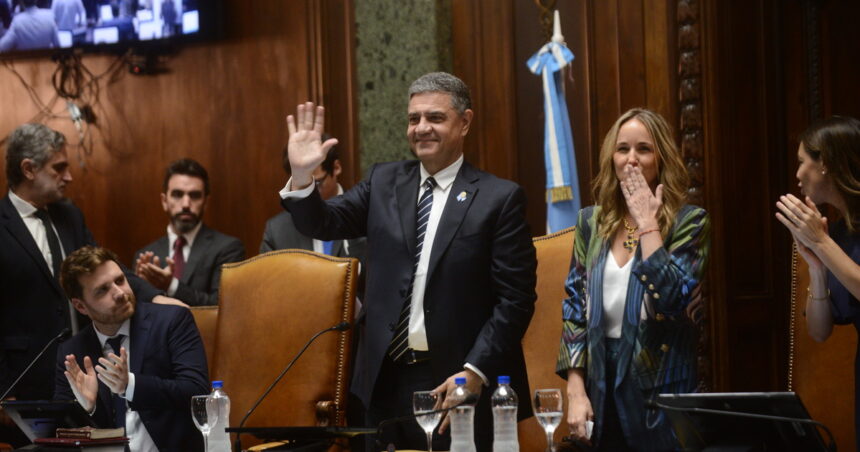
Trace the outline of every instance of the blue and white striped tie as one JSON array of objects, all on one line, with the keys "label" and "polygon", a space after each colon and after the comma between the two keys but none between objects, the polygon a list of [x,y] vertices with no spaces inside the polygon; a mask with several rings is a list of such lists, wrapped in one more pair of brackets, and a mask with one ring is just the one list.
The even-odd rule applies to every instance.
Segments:
[{"label": "blue and white striped tie", "polygon": [[416,253],[414,259],[413,278],[410,284],[409,295],[404,301],[403,307],[400,313],[398,324],[395,329],[395,333],[389,348],[389,355],[393,361],[397,361],[408,349],[408,335],[411,310],[412,293],[414,288],[414,275],[417,270],[421,255],[422,249],[433,201],[433,189],[437,186],[436,182],[432,177],[428,177],[423,184],[424,190],[418,203],[416,218]]}]

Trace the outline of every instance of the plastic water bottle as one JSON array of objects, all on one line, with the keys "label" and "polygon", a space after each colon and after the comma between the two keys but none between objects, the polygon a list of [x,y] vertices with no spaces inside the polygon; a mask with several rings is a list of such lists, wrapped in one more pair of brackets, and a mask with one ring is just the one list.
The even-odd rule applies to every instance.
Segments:
[{"label": "plastic water bottle", "polygon": [[[476,452],[474,440],[474,405],[466,404],[453,409],[449,413],[451,420],[451,445],[450,452]],[[456,404],[465,400],[471,393],[465,388],[466,378],[462,377],[455,378],[456,387],[451,397],[452,404]]]},{"label": "plastic water bottle", "polygon": [[212,390],[210,397],[217,401],[216,405],[218,409],[218,418],[216,423],[211,429],[208,442],[209,446],[209,452],[231,452],[231,446],[229,434],[225,431],[229,423],[230,399],[224,390],[222,381],[212,381]]},{"label": "plastic water bottle", "polygon": [[492,407],[494,419],[494,431],[493,452],[519,452],[517,432],[517,417],[518,399],[516,394],[510,386],[510,376],[498,376],[498,386],[492,396]]}]

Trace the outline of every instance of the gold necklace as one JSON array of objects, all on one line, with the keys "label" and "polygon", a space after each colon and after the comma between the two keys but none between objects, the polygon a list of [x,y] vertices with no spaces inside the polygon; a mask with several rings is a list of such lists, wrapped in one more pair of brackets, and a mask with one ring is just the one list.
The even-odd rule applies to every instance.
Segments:
[{"label": "gold necklace", "polygon": [[624,226],[627,235],[627,239],[623,243],[623,247],[630,252],[634,252],[640,240],[633,235],[638,230],[638,226],[631,226],[625,217],[623,219]]}]

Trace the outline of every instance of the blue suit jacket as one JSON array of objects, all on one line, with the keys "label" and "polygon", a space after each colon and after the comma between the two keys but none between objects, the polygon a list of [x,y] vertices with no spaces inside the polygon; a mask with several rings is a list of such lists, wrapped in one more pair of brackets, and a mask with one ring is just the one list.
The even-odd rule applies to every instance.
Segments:
[{"label": "blue suit jacket", "polygon": [[[203,451],[202,436],[193,424],[190,412],[190,400],[193,395],[206,394],[209,388],[206,357],[199,332],[189,310],[181,307],[138,302],[130,327],[130,356],[129,371],[135,375],[134,401],[129,402],[129,408],[138,412],[143,423],[160,451]],[[54,400],[75,400],[74,395],[64,373],[64,359],[67,354],[74,354],[79,365],[83,368],[83,357],[89,355],[94,364],[102,356],[100,344],[92,324],[60,346],[58,350]],[[94,420],[99,427],[112,427],[110,390],[100,381]]]},{"label": "blue suit jacket", "polygon": [[[437,229],[429,261],[424,303],[426,331],[434,380],[441,384],[445,379],[462,370],[465,362],[477,366],[493,384],[498,375],[510,375],[514,390],[520,395],[519,417],[528,417],[532,413],[521,341],[534,312],[536,273],[535,251],[524,216],[525,200],[523,190],[516,184],[481,171],[464,162],[454,181]],[[362,331],[353,372],[352,390],[368,407],[380,371],[413,276],[416,245],[415,226],[420,173],[418,160],[377,164],[364,180],[342,195],[323,202],[316,190],[307,198],[283,202],[302,234],[325,240],[367,237],[365,299],[359,321]],[[489,421],[489,399],[492,391],[484,390],[476,414],[476,424],[481,425],[483,416]],[[487,423],[487,431],[475,428],[479,435],[492,436]]]}]

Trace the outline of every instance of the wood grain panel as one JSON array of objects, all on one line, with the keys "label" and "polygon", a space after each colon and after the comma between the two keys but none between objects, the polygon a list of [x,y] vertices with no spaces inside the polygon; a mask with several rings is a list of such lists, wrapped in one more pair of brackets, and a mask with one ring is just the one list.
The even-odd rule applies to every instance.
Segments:
[{"label": "wood grain panel", "polygon": [[[309,99],[331,103],[328,127],[341,141],[341,155],[347,167],[345,182],[357,180],[355,151],[356,135],[352,46],[352,2],[336,0],[291,1],[288,8],[278,0],[255,1],[253,8],[238,0],[225,0],[228,27],[225,40],[185,47],[163,61],[169,72],[151,77],[131,77],[122,66],[112,77],[104,79],[97,111],[99,128],[92,128],[93,144],[86,152],[76,145],[77,136],[58,103],[54,110],[60,116],[46,122],[69,137],[71,157],[85,165],[72,168],[75,181],[67,194],[83,211],[96,238],[128,262],[134,251],[164,233],[167,221],[159,202],[164,168],[171,161],[185,156],[197,159],[209,170],[212,192],[204,219],[209,226],[242,239],[250,256],[256,254],[266,219],[281,210],[277,193],[287,179],[281,167],[281,149],[287,138],[284,118],[298,103]],[[0,71],[0,97],[17,107],[0,111],[0,135],[5,136],[18,125],[29,120],[36,112],[22,85],[8,69]],[[44,100],[52,96],[49,79],[54,66],[45,59],[25,59],[10,63]],[[106,70],[114,58],[88,54],[83,61],[95,74]]]}]

